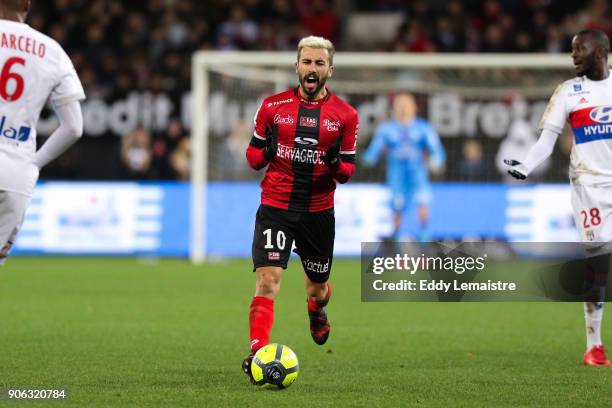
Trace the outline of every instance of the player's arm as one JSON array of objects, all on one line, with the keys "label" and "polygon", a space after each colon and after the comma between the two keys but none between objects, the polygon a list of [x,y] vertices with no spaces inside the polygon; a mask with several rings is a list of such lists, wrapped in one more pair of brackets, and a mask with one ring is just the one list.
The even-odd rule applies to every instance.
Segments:
[{"label": "player's arm", "polygon": [[541,130],[539,139],[536,143],[529,151],[525,159],[521,162],[514,159],[507,159],[503,162],[512,167],[507,171],[511,176],[517,179],[522,180],[526,179],[533,170],[547,159],[552,153],[558,137],[561,133],[567,118],[567,113],[565,103],[565,87],[562,83],[557,88],[551,97],[541,121],[540,126]]},{"label": "player's arm", "polygon": [[361,157],[361,159],[367,166],[371,166],[375,164],[378,160],[381,154],[385,147],[385,134],[384,129],[382,124],[377,129],[368,148],[366,150]]},{"label": "player's arm", "polygon": [[516,179],[522,180],[526,179],[531,171],[532,171],[547,159],[553,152],[559,133],[547,128],[543,129],[537,142],[532,146],[523,162],[521,162],[514,160],[504,160],[504,163],[512,167],[507,172]]},{"label": "player's arm", "polygon": [[36,153],[34,159],[35,163],[40,169],[60,155],[79,139],[83,133],[83,119],[81,109],[80,101],[85,99],[85,94],[81,83],[74,67],[68,56],[60,47],[57,64],[53,67],[56,69],[56,82],[51,92],[50,97],[51,104],[60,124],[59,126]]},{"label": "player's arm", "polygon": [[255,115],[255,129],[252,137],[246,152],[246,157],[250,167],[255,170],[259,170],[266,166],[276,155],[278,139],[276,126],[270,126],[268,118],[269,114],[263,103]]},{"label": "player's arm", "polygon": [[426,131],[426,137],[425,141],[427,150],[430,156],[429,159],[429,165],[433,172],[435,173],[442,172],[444,164],[446,160],[446,153],[444,148],[441,142],[438,134],[435,129],[431,125],[427,123],[425,131]]},{"label": "player's arm", "polygon": [[53,160],[57,158],[81,137],[83,133],[83,119],[81,109],[80,101],[72,101],[63,105],[54,107],[54,110],[59,120],[60,125],[51,135],[43,145],[36,153],[35,158],[35,163],[40,169]]},{"label": "player's arm", "polygon": [[352,176],[355,170],[356,145],[358,129],[358,117],[357,112],[352,110],[345,121],[343,132],[338,141],[326,151],[323,160],[328,167],[334,179],[342,184],[347,182]]},{"label": "player's arm", "polygon": [[258,134],[254,134],[247,149],[246,156],[250,166],[255,170],[259,170],[264,167],[276,156],[277,148],[277,126],[272,127],[267,127],[264,133],[265,137],[261,138]]}]

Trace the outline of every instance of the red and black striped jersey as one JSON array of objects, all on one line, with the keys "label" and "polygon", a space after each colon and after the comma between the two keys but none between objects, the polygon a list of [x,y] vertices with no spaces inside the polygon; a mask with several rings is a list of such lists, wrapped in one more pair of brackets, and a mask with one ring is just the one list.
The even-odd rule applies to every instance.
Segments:
[{"label": "red and black striped jersey", "polygon": [[[354,172],[358,126],[358,115],[353,107],[334,94],[328,92],[326,97],[315,101],[307,100],[301,97],[297,87],[264,99],[255,117],[255,130],[246,154],[250,166],[257,170],[269,165],[261,184],[262,189],[261,200],[262,204],[293,211],[304,212],[322,211],[333,207],[336,182],[346,183]],[[336,143],[340,143],[340,164],[330,168],[322,160],[326,150]],[[278,141],[277,155],[268,162],[263,155],[267,134],[274,134]]]}]

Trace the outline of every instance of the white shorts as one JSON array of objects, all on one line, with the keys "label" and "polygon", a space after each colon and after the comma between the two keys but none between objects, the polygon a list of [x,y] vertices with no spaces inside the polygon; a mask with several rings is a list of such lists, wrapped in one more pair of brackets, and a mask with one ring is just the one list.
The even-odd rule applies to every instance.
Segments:
[{"label": "white shorts", "polygon": [[6,191],[0,191],[0,265],[3,264],[11,249],[15,240],[24,218],[25,213],[31,197],[18,193]]},{"label": "white shorts", "polygon": [[575,222],[582,242],[596,242],[607,243],[612,242],[612,187],[597,187],[578,185],[572,185],[571,192],[571,198]]}]

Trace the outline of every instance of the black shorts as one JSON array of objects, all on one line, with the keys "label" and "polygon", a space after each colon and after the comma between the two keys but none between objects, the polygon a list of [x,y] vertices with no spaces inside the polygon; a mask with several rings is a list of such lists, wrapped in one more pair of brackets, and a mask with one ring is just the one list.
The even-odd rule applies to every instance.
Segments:
[{"label": "black shorts", "polygon": [[319,283],[326,282],[329,278],[332,263],[335,232],[335,220],[333,208],[328,210],[317,212],[294,212],[260,204],[256,218],[252,249],[254,269],[265,266],[278,266],[286,269],[294,241],[296,248],[295,252],[300,256],[304,270],[311,281]]}]

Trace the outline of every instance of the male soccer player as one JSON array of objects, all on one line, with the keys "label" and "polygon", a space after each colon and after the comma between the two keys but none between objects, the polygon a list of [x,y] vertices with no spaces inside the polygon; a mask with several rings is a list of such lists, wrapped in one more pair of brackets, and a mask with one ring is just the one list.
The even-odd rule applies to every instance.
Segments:
[{"label": "male soccer player", "polygon": [[[60,45],[52,39],[28,26],[24,22],[31,5],[31,0],[0,0],[0,247],[0,263],[4,262],[12,246],[23,219],[25,211],[37,180],[40,169],[63,152],[82,135],[82,115],[79,101],[85,97],[81,83],[70,60]],[[36,152],[36,126],[40,113],[49,98],[61,124],[40,149]]]},{"label": "male soccer player", "polygon": [[423,242],[431,240],[430,233],[428,229],[429,213],[429,203],[431,199],[431,189],[428,177],[428,166],[435,170],[441,170],[446,158],[444,149],[434,128],[425,120],[416,116],[417,111],[414,97],[406,93],[401,93],[396,96],[393,103],[394,118],[383,123],[379,126],[368,149],[364,152],[363,161],[369,165],[375,164],[384,151],[387,156],[387,183],[392,195],[392,200],[391,204],[394,215],[393,220],[394,229],[391,239],[398,240],[406,205],[413,204],[417,206],[420,228],[416,235],[417,240]]},{"label": "male soccer player", "polygon": [[334,46],[329,40],[311,35],[299,41],[295,69],[300,83],[297,87],[264,99],[255,117],[255,131],[246,153],[248,162],[253,169],[258,170],[268,166],[262,182],[261,205],[257,211],[252,249],[256,286],[249,313],[251,352],[243,362],[243,370],[251,378],[250,367],[253,354],[268,343],[274,315],[274,300],[279,291],[282,272],[286,268],[294,241],[304,269],[311,337],[319,345],[325,344],[329,335],[330,326],[325,309],[332,293],[328,280],[331,272],[335,232],[334,205],[335,182],[346,183],[354,172],[358,118],[356,110],[324,86],[333,73]]},{"label": "male soccer player", "polygon": [[[509,174],[518,179],[523,180],[552,153],[555,143],[565,124],[568,120],[574,132],[574,143],[571,154],[570,177],[574,218],[583,242],[612,242],[612,80],[607,62],[610,45],[607,35],[600,30],[588,29],[579,32],[572,40],[572,57],[577,77],[559,85],[552,96],[540,124],[541,132],[538,142],[533,146],[522,163],[515,160],[505,160],[510,167]],[[610,366],[601,338],[601,322],[604,304],[601,298],[585,302],[584,306],[586,326],[587,348],[583,361],[587,366]],[[599,270],[594,273],[607,274],[607,265]]]}]

